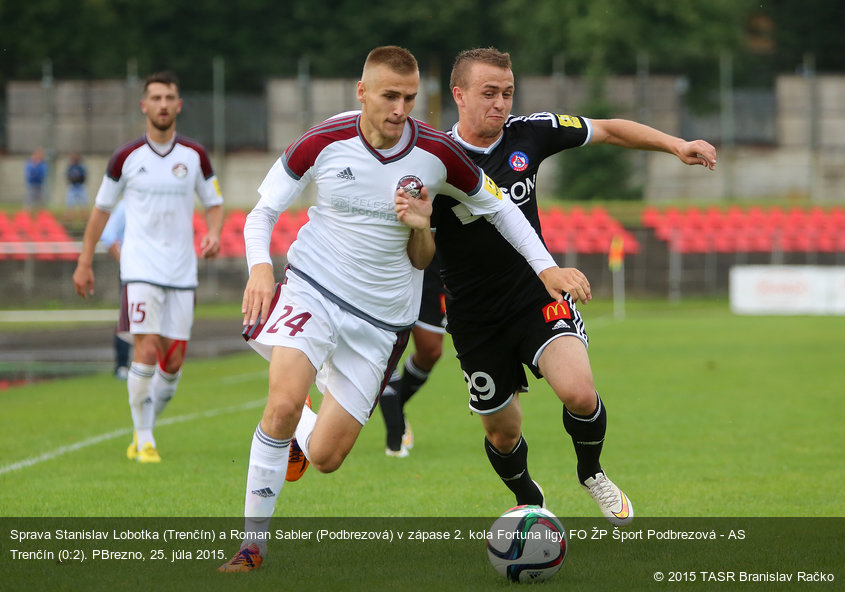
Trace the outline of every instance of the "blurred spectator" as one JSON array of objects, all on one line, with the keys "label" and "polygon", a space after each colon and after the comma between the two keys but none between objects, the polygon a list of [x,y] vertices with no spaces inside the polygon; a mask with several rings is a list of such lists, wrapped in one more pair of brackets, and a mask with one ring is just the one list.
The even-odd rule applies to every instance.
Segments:
[{"label": "blurred spectator", "polygon": [[88,200],[87,190],[85,185],[87,172],[79,154],[75,153],[71,153],[68,157],[69,163],[66,174],[68,185],[66,196],[66,207],[73,212],[83,213],[87,210]]},{"label": "blurred spectator", "polygon": [[25,180],[27,188],[27,193],[26,210],[42,209],[45,205],[44,188],[48,172],[48,168],[43,149],[38,147],[33,152],[30,158],[26,161],[25,168]]}]

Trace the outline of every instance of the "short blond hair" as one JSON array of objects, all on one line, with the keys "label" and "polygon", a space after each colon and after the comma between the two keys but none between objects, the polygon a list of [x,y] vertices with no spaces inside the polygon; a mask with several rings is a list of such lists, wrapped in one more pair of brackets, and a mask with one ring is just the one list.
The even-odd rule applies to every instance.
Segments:
[{"label": "short blond hair", "polygon": [[493,47],[476,48],[463,51],[457,55],[453,65],[450,80],[450,88],[461,87],[466,87],[469,70],[474,63],[482,63],[497,67],[504,69],[512,69],[511,59],[509,53],[500,51]]},{"label": "short blond hair", "polygon": [[418,64],[416,59],[411,52],[404,48],[397,46],[383,46],[373,49],[368,55],[364,64],[364,72],[370,67],[381,65],[385,65],[395,73],[403,75],[412,74],[418,72]]}]

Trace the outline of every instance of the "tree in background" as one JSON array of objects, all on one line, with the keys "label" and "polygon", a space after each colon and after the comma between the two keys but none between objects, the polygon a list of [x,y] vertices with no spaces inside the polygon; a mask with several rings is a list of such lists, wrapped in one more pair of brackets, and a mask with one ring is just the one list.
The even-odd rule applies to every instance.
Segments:
[{"label": "tree in background", "polygon": [[[555,61],[565,57],[566,74],[590,79],[591,95],[586,105],[548,105],[592,117],[611,117],[621,109],[604,96],[604,81],[609,74],[634,73],[638,54],[647,53],[651,72],[683,75],[690,82],[684,103],[699,111],[715,107],[714,90],[718,87],[720,54],[731,54],[736,85],[770,87],[777,73],[800,70],[807,54],[813,54],[818,71],[845,71],[845,37],[841,33],[845,9],[843,0],[766,0],[711,0],[703,4],[671,0],[439,0],[401,4],[384,0],[310,0],[306,2],[203,0],[76,0],[0,0],[0,85],[11,79],[38,79],[42,74],[42,63],[50,59],[55,78],[119,78],[126,75],[129,60],[136,60],[139,77],[166,66],[179,72],[184,91],[209,91],[212,84],[212,57],[221,56],[226,60],[226,89],[231,92],[261,93],[268,77],[296,76],[301,63],[307,62],[312,76],[356,78],[367,51],[380,44],[399,44],[416,53],[424,73],[440,74],[442,96],[448,98],[448,74],[455,55],[464,48],[493,45],[513,54],[516,75],[549,74]],[[638,196],[638,187],[631,188],[632,155],[600,147],[565,155],[563,195],[574,198]]]},{"label": "tree in background", "polygon": [[[568,75],[583,75],[588,82],[588,99],[585,104],[556,107],[594,118],[615,117],[621,109],[633,106],[614,105],[605,92],[605,82],[611,73],[634,72],[638,54],[647,54],[651,70],[684,74],[691,82],[690,97],[693,103],[705,104],[718,80],[718,55],[724,51],[737,51],[742,47],[744,26],[752,3],[748,0],[717,0],[704,4],[678,3],[672,0],[570,0],[565,3],[537,3],[530,0],[511,0],[501,11],[506,37],[522,40],[514,49],[514,63],[519,72],[547,71],[556,56],[564,56]],[[588,149],[568,152],[560,157],[561,171],[558,192],[567,199],[640,199],[643,187],[632,186],[634,155],[610,146],[596,146]]]}]

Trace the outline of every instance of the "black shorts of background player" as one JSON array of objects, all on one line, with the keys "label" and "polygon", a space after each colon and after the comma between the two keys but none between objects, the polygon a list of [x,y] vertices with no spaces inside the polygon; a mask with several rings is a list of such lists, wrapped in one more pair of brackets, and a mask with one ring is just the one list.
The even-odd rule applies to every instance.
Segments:
[{"label": "black shorts of background player", "polygon": [[415,348],[414,354],[406,356],[402,372],[395,370],[380,399],[380,408],[384,419],[386,431],[386,445],[385,452],[387,456],[402,458],[407,457],[414,444],[414,437],[412,429],[404,414],[404,408],[406,404],[428,379],[430,373],[442,354],[443,337],[446,330],[445,296],[441,279],[438,259],[436,255],[424,272],[421,306],[418,319],[412,331]]}]

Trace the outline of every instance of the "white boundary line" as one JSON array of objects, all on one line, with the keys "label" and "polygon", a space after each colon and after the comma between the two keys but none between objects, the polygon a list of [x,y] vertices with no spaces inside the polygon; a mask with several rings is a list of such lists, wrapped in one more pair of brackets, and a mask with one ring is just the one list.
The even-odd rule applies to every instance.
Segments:
[{"label": "white boundary line", "polygon": [[86,322],[109,321],[117,321],[119,316],[119,309],[67,309],[65,310],[8,310],[0,311],[0,322]]},{"label": "white boundary line", "polygon": [[[0,475],[35,465],[102,442],[120,437],[126,437],[133,433],[131,428],[123,428],[89,438],[73,444],[60,447],[37,456],[4,466],[0,466]],[[157,422],[158,426],[170,425],[200,419],[213,417],[224,414],[252,409],[265,405],[266,397],[237,405],[177,416]]]}]

